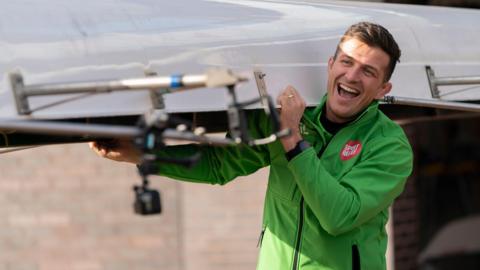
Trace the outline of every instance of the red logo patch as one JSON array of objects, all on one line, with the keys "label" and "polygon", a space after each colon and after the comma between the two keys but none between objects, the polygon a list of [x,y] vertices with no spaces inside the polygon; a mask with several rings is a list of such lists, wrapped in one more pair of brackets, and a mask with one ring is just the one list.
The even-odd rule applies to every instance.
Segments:
[{"label": "red logo patch", "polygon": [[350,159],[357,155],[359,153],[360,153],[362,146],[360,142],[361,141],[348,141],[345,145],[340,154],[340,156],[341,160],[345,161]]}]

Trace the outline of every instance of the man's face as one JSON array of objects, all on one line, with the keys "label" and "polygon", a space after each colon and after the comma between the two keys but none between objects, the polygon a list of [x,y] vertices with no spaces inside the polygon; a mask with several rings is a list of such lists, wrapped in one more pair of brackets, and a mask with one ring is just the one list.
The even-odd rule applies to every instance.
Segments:
[{"label": "man's face", "polygon": [[326,107],[326,115],[329,120],[338,123],[342,123],[352,120],[371,103],[374,99],[381,98],[391,90],[391,83],[384,81],[390,58],[382,49],[375,47],[371,47],[356,38],[350,38],[342,43],[339,48],[336,59],[330,58],[328,66],[328,82],[327,87],[328,95]]}]

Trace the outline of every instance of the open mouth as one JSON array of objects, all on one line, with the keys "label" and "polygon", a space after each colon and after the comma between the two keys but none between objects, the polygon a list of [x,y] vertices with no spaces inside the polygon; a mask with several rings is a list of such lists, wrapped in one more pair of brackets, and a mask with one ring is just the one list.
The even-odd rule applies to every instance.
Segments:
[{"label": "open mouth", "polygon": [[339,83],[338,85],[337,83],[337,89],[338,93],[341,97],[348,98],[354,98],[360,95],[360,92],[357,90],[349,87],[345,85]]}]

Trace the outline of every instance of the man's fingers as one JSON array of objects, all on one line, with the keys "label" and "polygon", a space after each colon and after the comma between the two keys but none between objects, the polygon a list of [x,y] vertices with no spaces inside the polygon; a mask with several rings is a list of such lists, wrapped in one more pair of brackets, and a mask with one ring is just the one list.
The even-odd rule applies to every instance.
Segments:
[{"label": "man's fingers", "polygon": [[96,142],[89,142],[89,147],[98,155],[102,157],[107,157],[108,153],[109,155],[109,150],[104,147],[100,144]]},{"label": "man's fingers", "polygon": [[277,103],[284,102],[288,100],[293,100],[291,101],[299,100],[303,100],[303,99],[300,94],[293,86],[289,85],[285,88],[285,89],[281,91],[277,98]]},{"label": "man's fingers", "polygon": [[98,156],[106,158],[117,161],[122,161],[137,164],[141,163],[141,150],[137,149],[131,140],[122,140],[115,139],[111,140],[104,140],[89,142],[89,146]]},{"label": "man's fingers", "polygon": [[95,141],[90,142],[88,143],[90,148],[91,149],[95,151],[98,150],[99,146],[98,145]]}]

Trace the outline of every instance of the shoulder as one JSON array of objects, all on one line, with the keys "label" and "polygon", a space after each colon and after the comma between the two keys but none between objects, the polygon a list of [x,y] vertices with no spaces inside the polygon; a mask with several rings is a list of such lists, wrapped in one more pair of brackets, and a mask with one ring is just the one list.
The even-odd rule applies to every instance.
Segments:
[{"label": "shoulder", "polygon": [[381,149],[385,151],[388,149],[405,152],[412,153],[411,145],[402,127],[397,123],[389,118],[379,110],[374,121],[370,122],[369,135],[370,135],[367,143],[370,149]]},{"label": "shoulder", "polygon": [[376,124],[377,122],[378,128],[378,134],[380,137],[387,138],[395,138],[408,141],[407,137],[403,129],[399,124],[392,120],[383,113],[384,112],[379,111],[378,114]]}]

